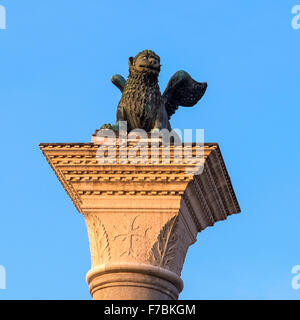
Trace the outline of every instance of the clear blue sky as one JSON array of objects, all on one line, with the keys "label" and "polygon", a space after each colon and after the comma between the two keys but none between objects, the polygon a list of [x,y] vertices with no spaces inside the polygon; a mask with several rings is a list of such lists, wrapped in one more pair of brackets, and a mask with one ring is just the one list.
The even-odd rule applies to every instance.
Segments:
[{"label": "clear blue sky", "polygon": [[91,299],[84,276],[91,266],[87,233],[83,218],[76,210],[38,148],[39,142],[89,142],[92,133],[103,123],[113,122],[120,93],[110,82],[110,76],[118,72],[127,77],[127,58],[144,49],[152,49],[161,56],[162,69],[159,83],[163,90],[172,74],[181,69],[188,71],[196,80],[209,82],[206,95],[195,108],[179,110],[171,121],[174,128],[205,128],[205,142],[219,142],[242,212],[233,216],[198,234],[198,241],[189,250],[182,275],[185,285],[181,299],[300,299],[300,291],[291,288],[292,267],[300,263],[299,245],[300,209],[299,201],[300,191],[299,149],[300,89],[300,31],[291,28],[292,8],[298,0],[152,1],[46,0],[0,0],[7,10],[7,30],[0,30],[1,185],[0,264],[5,266],[7,274],[7,290],[0,290],[0,299]]}]

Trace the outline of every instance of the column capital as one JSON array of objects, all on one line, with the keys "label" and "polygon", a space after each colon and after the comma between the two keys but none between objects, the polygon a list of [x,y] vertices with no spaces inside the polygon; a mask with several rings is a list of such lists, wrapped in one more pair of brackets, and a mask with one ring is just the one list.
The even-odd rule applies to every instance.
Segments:
[{"label": "column capital", "polygon": [[[110,163],[99,163],[96,156],[100,144],[92,143],[41,143],[40,147],[44,155],[79,212],[85,216],[89,237],[91,251],[92,267],[87,276],[87,280],[90,286],[90,291],[94,299],[177,299],[182,287],[180,276],[188,247],[196,241],[197,233],[232,214],[239,213],[240,209],[218,145],[214,143],[203,144],[203,154],[196,163],[186,157],[180,164],[177,160],[176,147],[170,146],[170,163],[163,161],[164,157],[162,144],[158,146],[159,155],[157,164],[150,162],[150,153],[144,154],[146,160],[141,163],[122,162]],[[191,156],[195,155],[197,144],[192,144],[191,149]],[[199,175],[195,169],[201,162],[203,169]],[[134,144],[129,143],[126,149],[127,155]],[[116,153],[118,158],[121,150],[117,145]]]}]

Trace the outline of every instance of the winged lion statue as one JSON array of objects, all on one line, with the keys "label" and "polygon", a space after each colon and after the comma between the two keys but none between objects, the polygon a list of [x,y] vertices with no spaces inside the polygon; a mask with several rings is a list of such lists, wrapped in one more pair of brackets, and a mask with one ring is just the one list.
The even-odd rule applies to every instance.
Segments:
[{"label": "winged lion statue", "polygon": [[196,82],[187,72],[181,70],[175,73],[171,78],[163,94],[161,94],[158,82],[158,77],[161,69],[160,58],[157,54],[150,50],[145,50],[134,56],[129,58],[129,75],[127,81],[119,74],[114,75],[111,79],[112,83],[118,87],[123,94],[118,105],[115,125],[108,124],[104,124],[101,129],[107,128],[117,130],[119,121],[127,121],[127,131],[138,128],[149,132],[154,129],[158,130],[165,129],[171,130],[170,120],[171,116],[175,113],[179,106],[189,107],[193,106],[201,99],[205,92],[207,87],[207,82]]}]

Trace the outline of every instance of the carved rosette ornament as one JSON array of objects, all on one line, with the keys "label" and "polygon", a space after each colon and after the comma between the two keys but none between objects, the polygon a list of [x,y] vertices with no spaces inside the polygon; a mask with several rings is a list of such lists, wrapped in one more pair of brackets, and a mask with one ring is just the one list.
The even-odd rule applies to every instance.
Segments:
[{"label": "carved rosette ornament", "polygon": [[[92,266],[87,275],[87,279],[93,299],[176,299],[183,288],[183,283],[180,277],[188,247],[195,242],[198,233],[218,221],[226,219],[229,215],[240,212],[239,206],[237,201],[219,149],[218,144],[204,144],[203,168],[202,174],[194,175],[188,169],[196,165],[187,161],[179,165],[175,162],[174,149],[171,148],[171,160],[169,164],[130,164],[126,163],[106,164],[99,164],[96,159],[98,145],[94,143],[82,144],[41,144],[40,148],[78,210],[85,217],[90,245]],[[159,149],[160,157],[162,152],[160,145]]]}]

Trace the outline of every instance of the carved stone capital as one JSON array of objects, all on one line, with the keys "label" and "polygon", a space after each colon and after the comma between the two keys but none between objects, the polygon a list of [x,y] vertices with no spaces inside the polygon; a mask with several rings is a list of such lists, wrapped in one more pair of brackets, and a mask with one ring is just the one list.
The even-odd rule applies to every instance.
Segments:
[{"label": "carved stone capital", "polygon": [[[126,163],[104,164],[97,162],[96,155],[99,145],[92,143],[83,144],[41,144],[40,148],[79,212],[84,215],[88,231],[90,244],[92,267],[87,276],[91,294],[94,299],[176,299],[184,286],[180,277],[188,247],[196,241],[197,234],[208,226],[212,226],[215,222],[226,219],[230,215],[240,211],[227,171],[217,144],[205,144],[203,161],[204,169],[200,175],[191,174],[188,169],[196,165],[187,161],[180,164],[176,163],[175,149],[171,148],[171,163],[156,163],[130,164]],[[159,157],[163,158],[161,146],[159,146]]]}]

